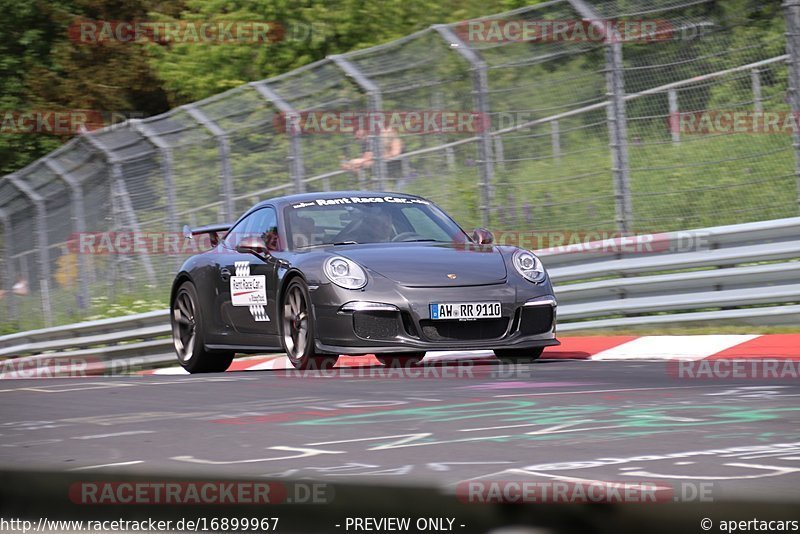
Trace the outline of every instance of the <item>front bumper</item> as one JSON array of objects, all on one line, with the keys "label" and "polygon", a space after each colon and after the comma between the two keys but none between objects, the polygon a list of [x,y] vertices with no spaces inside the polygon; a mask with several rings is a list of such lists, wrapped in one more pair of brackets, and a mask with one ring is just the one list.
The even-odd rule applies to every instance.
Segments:
[{"label": "front bumper", "polygon": [[[529,348],[559,345],[556,336],[556,303],[550,282],[539,284],[517,284],[507,283],[482,286],[422,288],[404,287],[389,284],[360,291],[345,290],[331,284],[321,285],[312,290],[317,352],[324,353],[364,354],[386,352],[408,352],[459,349],[470,350],[491,349]],[[439,302],[465,302],[501,302],[502,319],[482,319],[471,321],[431,320],[429,304]],[[362,302],[380,303],[385,306],[355,306],[355,310],[342,308],[343,303]]]}]

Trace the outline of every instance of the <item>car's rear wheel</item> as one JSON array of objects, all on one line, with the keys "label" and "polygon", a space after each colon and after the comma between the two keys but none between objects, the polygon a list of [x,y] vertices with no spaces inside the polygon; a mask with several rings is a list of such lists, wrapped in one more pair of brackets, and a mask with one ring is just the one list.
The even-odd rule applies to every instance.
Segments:
[{"label": "car's rear wheel", "polygon": [[403,367],[403,368],[416,366],[420,364],[426,353],[424,352],[415,352],[413,353],[404,353],[376,354],[376,358],[386,367]]},{"label": "car's rear wheel", "polygon": [[539,347],[535,348],[505,349],[495,349],[494,352],[497,358],[506,363],[530,363],[540,358],[544,350],[544,347]]},{"label": "car's rear wheel", "polygon": [[282,342],[288,358],[294,367],[301,370],[328,369],[332,368],[338,359],[338,355],[319,355],[315,353],[315,346],[313,313],[311,313],[310,298],[307,286],[301,278],[297,277],[290,281],[283,294],[281,309],[281,322]]},{"label": "car's rear wheel", "polygon": [[196,288],[192,282],[187,281],[180,286],[172,303],[171,310],[172,337],[178,360],[182,367],[191,373],[216,372],[222,372],[228,369],[234,357],[234,352],[216,352],[206,350],[204,344],[204,326],[202,313]]}]

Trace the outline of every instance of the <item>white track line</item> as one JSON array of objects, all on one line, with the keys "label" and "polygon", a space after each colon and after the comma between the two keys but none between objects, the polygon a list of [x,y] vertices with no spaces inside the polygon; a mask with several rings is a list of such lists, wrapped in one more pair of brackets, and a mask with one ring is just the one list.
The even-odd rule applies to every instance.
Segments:
[{"label": "white track line", "polygon": [[145,461],[138,460],[134,461],[122,462],[88,466],[71,469],[68,471],[78,471],[98,469],[108,467],[114,467],[132,465],[143,463]]},{"label": "white track line", "polygon": [[112,437],[128,436],[133,435],[146,434],[155,433],[155,431],[149,430],[139,430],[137,431],[131,431],[103,434],[79,436],[72,437],[71,439],[80,440],[102,439]]},{"label": "white track line", "polygon": [[649,336],[641,337],[591,356],[591,360],[630,360],[653,359],[676,360],[701,360],[740,344],[759,337],[758,335],[701,335],[697,336]]}]

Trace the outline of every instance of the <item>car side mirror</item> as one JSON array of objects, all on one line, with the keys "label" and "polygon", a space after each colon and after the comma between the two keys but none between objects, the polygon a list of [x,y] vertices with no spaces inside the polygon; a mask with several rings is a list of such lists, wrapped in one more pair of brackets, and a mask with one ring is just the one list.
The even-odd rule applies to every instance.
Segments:
[{"label": "car side mirror", "polygon": [[473,242],[480,245],[486,245],[493,244],[494,240],[494,236],[488,229],[484,228],[478,228],[473,231],[472,238]]},{"label": "car side mirror", "polygon": [[240,253],[249,253],[264,257],[269,256],[269,251],[263,239],[254,236],[243,237],[236,247],[236,251]]}]

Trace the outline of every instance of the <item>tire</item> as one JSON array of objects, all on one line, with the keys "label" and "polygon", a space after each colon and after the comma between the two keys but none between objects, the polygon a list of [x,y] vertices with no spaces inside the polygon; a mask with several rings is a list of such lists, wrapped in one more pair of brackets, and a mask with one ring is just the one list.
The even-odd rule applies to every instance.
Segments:
[{"label": "tire", "polygon": [[204,344],[204,324],[202,311],[196,288],[192,282],[187,281],[180,286],[171,305],[171,318],[173,342],[178,360],[181,366],[190,373],[222,372],[228,369],[235,355],[233,352],[207,351]]},{"label": "tire", "polygon": [[301,370],[323,370],[332,368],[338,359],[338,355],[320,355],[315,353],[314,320],[310,305],[311,301],[306,283],[300,277],[295,277],[288,284],[282,296],[280,310],[281,340],[288,358],[295,368]]},{"label": "tire", "polygon": [[538,347],[534,348],[508,349],[495,349],[494,352],[497,358],[506,363],[530,363],[540,358],[544,350],[544,347]]},{"label": "tire", "polygon": [[419,365],[426,353],[424,352],[415,352],[411,353],[402,353],[376,354],[376,358],[385,366],[395,368],[399,367],[404,368],[413,367]]}]

